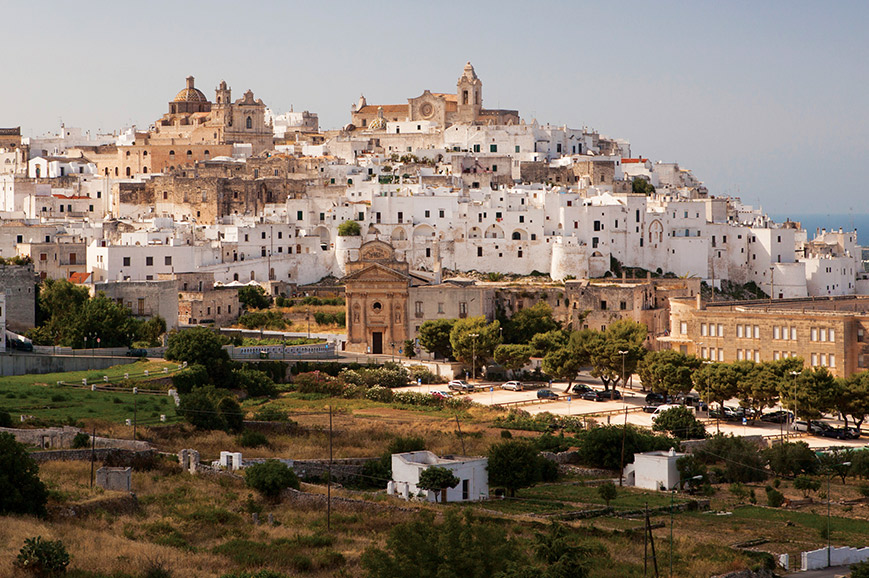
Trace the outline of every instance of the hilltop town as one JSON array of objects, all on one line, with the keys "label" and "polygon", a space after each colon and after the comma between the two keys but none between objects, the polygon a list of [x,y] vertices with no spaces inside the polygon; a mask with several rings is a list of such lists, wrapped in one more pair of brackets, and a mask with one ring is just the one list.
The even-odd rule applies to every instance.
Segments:
[{"label": "hilltop town", "polygon": [[868,563],[869,499],[869,458],[860,428],[869,414],[869,276],[856,230],[805,230],[798,221],[776,222],[758,207],[710,189],[689,167],[644,156],[626,138],[530,119],[520,110],[485,107],[482,77],[468,61],[456,77],[395,104],[353,100],[341,128],[323,129],[316,111],[276,111],[250,89],[234,99],[229,81],[213,79],[213,94],[188,76],[154,123],[101,133],[61,124],[56,134],[25,137],[20,127],[0,129],[0,464],[0,488],[23,488],[0,496],[0,573],[101,578],[364,576],[368,578],[412,576],[644,576],[669,564],[670,576],[772,577],[775,573]]}]

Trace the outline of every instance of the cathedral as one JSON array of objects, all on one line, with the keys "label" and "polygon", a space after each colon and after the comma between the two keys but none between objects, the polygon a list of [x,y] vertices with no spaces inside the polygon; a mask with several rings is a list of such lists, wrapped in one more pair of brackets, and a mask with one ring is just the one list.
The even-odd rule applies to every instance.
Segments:
[{"label": "cathedral", "polygon": [[502,125],[519,124],[519,114],[517,110],[483,109],[482,104],[482,82],[477,75],[472,64],[468,61],[457,83],[456,93],[433,93],[427,90],[417,97],[408,99],[407,104],[380,105],[369,105],[363,95],[351,108],[351,125],[354,129],[373,130],[385,130],[387,122],[427,121],[443,129],[455,124],[483,124]]}]

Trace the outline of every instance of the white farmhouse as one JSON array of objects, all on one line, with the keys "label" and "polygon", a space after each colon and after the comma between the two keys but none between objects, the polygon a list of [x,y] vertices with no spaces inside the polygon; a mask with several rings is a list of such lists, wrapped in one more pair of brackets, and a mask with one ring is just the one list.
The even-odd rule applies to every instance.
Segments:
[{"label": "white farmhouse", "polygon": [[634,463],[626,466],[624,472],[626,484],[641,488],[653,490],[671,490],[678,487],[680,480],[680,474],[677,467],[677,460],[687,454],[677,453],[672,448],[668,451],[657,451],[634,454]]},{"label": "white farmhouse", "polygon": [[438,501],[449,502],[485,500],[489,495],[487,464],[487,457],[460,457],[446,456],[441,458],[428,451],[417,451],[392,455],[392,466],[393,478],[388,485],[387,492],[391,495],[397,495],[406,499],[410,499],[422,493],[428,501],[436,502],[436,492],[422,490],[417,486],[421,472],[432,466],[442,467],[451,471],[460,481],[455,488],[445,490]]}]

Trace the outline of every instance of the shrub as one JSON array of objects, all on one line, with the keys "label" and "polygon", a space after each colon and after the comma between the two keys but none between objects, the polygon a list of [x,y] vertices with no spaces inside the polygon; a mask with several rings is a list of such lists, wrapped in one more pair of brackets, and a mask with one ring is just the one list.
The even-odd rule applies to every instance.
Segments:
[{"label": "shrub", "polygon": [[579,460],[587,466],[615,470],[620,468],[622,443],[623,435],[625,444],[624,454],[627,463],[635,453],[662,450],[668,450],[676,444],[675,440],[666,436],[651,434],[635,426],[629,424],[626,429],[622,426],[606,426],[592,428],[579,434]]},{"label": "shrub", "polygon": [[693,413],[689,408],[682,406],[678,406],[664,411],[659,414],[655,420],[653,426],[653,431],[663,431],[669,433],[675,437],[681,439],[702,439],[706,437],[706,433],[704,425],[696,419]]},{"label": "shrub", "polygon": [[718,434],[708,439],[705,444],[694,453],[698,460],[708,465],[724,462],[724,467],[718,471],[717,481],[731,483],[740,482],[744,483],[762,481],[767,477],[761,452],[758,446],[754,443],[741,437]]},{"label": "shrub", "polygon": [[314,372],[302,373],[294,376],[293,380],[296,390],[301,393],[318,393],[330,396],[341,396],[344,385],[341,381],[332,378],[328,375],[315,370]]},{"label": "shrub", "polygon": [[770,486],[766,486],[767,504],[771,507],[779,508],[783,504],[784,500],[784,495],[780,492]]},{"label": "shrub", "polygon": [[245,481],[248,486],[258,491],[268,498],[274,499],[278,497],[283,489],[288,488],[300,489],[300,483],[298,478],[291,468],[279,461],[270,459],[262,463],[252,465],[245,470]]},{"label": "shrub", "polygon": [[410,367],[409,381],[416,383],[418,379],[421,384],[436,384],[445,383],[446,380],[442,377],[437,375],[429,370],[425,366],[415,365]]},{"label": "shrub", "polygon": [[41,536],[26,539],[17,557],[15,566],[39,576],[47,576],[64,573],[70,562],[70,557],[61,541],[42,540]]},{"label": "shrub", "polygon": [[273,380],[264,372],[246,367],[233,370],[232,373],[236,388],[243,389],[250,397],[273,397],[277,395],[277,389]]},{"label": "shrub", "polygon": [[142,578],[172,578],[172,573],[166,561],[160,558],[149,558],[146,562]]},{"label": "shrub", "polygon": [[864,561],[851,566],[850,568],[851,572],[851,578],[869,578],[869,561]]},{"label": "shrub", "polygon": [[0,514],[14,513],[46,516],[45,506],[48,494],[44,485],[38,476],[38,466],[22,444],[18,443],[11,433],[0,433],[0,490]]},{"label": "shrub", "polygon": [[337,230],[338,236],[361,236],[361,227],[358,221],[352,220],[348,220],[343,222],[339,225]]},{"label": "shrub", "polygon": [[236,440],[239,445],[246,448],[255,448],[269,445],[269,441],[265,435],[259,432],[249,430],[245,430]]},{"label": "shrub", "polygon": [[210,383],[210,379],[206,366],[199,364],[194,364],[189,366],[184,370],[172,376],[173,387],[181,394],[192,392],[195,388],[204,386]]},{"label": "shrub", "polygon": [[794,488],[801,491],[804,497],[808,497],[809,493],[818,491],[821,487],[821,481],[801,474],[800,476],[796,477],[793,484]]},{"label": "shrub", "polygon": [[613,482],[609,481],[598,486],[598,491],[599,497],[605,501],[607,507],[609,507],[610,502],[616,498],[618,494],[618,491],[616,486]]},{"label": "shrub", "polygon": [[80,449],[87,448],[90,444],[90,437],[87,433],[79,432],[74,437],[72,441],[72,449]]},{"label": "shrub", "polygon": [[238,319],[238,323],[248,329],[255,329],[262,328],[278,330],[286,328],[286,322],[281,312],[274,310],[268,310],[264,311],[258,311],[248,312],[242,315]]},{"label": "shrub", "polygon": [[393,400],[393,391],[387,388],[379,386],[375,386],[368,389],[365,394],[365,398],[372,401],[388,403]]},{"label": "shrub", "polygon": [[[12,427],[12,420],[9,412],[4,410],[0,410],[0,427],[8,427],[6,428]],[[11,396],[8,393],[6,397]],[[14,398],[14,394],[10,394],[13,396]]]}]

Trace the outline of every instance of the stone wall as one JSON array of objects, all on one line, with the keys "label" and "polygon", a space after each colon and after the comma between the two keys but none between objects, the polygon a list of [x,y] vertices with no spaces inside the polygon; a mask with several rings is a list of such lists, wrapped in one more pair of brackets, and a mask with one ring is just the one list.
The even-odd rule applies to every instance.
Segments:
[{"label": "stone wall", "polygon": [[[10,355],[0,355],[0,377],[31,374],[62,373],[66,372],[103,369],[117,365],[137,362],[137,358],[131,357],[93,356],[84,354],[68,356],[42,355],[16,352]],[[8,309],[13,309],[7,305]]]},{"label": "stone wall", "polygon": [[[38,452],[33,452],[30,454],[36,462],[69,461],[90,461],[93,450],[89,449],[67,450],[53,450]],[[131,458],[140,457],[146,457],[153,454],[153,450],[138,451],[134,451],[112,448],[98,448],[93,451],[95,461],[104,461],[110,454],[117,453]]]},{"label": "stone wall", "polygon": [[[71,448],[74,437],[80,433],[87,433],[77,428],[66,426],[58,427],[29,429],[9,428],[0,428],[0,433],[9,433],[13,435],[17,442],[27,445],[47,449],[56,449]],[[148,442],[107,438],[97,436],[95,446],[101,450],[122,449],[136,451],[150,451],[151,447]],[[90,448],[78,450],[67,450],[71,452],[80,452],[87,451],[89,460]],[[65,459],[83,459],[85,458],[71,457]],[[78,454],[72,453],[67,455],[74,456]],[[47,454],[52,452],[42,452]]]}]

